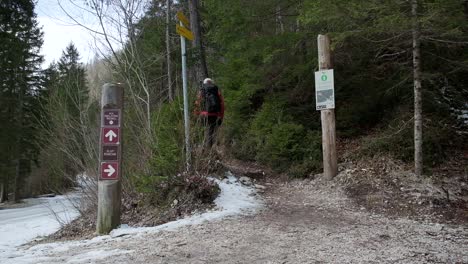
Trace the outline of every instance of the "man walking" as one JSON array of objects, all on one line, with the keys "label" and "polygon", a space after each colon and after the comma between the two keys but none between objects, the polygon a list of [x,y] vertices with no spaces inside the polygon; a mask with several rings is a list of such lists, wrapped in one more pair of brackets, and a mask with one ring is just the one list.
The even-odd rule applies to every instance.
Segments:
[{"label": "man walking", "polygon": [[215,140],[218,127],[220,126],[223,120],[224,114],[224,100],[218,88],[212,79],[206,78],[203,82],[202,86],[198,94],[197,99],[195,103],[195,114],[197,114],[201,117],[202,121],[205,126],[205,147],[211,148]]}]

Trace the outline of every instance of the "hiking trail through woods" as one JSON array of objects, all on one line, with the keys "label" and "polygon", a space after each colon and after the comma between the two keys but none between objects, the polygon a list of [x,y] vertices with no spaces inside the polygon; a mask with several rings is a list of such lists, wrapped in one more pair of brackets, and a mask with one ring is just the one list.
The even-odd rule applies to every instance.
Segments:
[{"label": "hiking trail through woods", "polygon": [[[22,254],[36,254],[36,263],[94,263],[266,263],[468,263],[468,226],[433,223],[429,220],[417,221],[406,218],[390,218],[384,215],[374,214],[355,204],[347,197],[343,189],[335,183],[316,180],[297,180],[287,183],[276,181],[266,181],[257,186],[259,193],[250,193],[263,201],[263,208],[255,214],[233,216],[220,220],[210,221],[194,225],[182,226],[172,230],[163,230],[153,233],[125,234],[109,239],[94,238],[92,243],[65,243],[60,246],[55,243],[38,245],[31,248],[25,246],[20,250]],[[8,259],[16,263],[30,263]]]}]

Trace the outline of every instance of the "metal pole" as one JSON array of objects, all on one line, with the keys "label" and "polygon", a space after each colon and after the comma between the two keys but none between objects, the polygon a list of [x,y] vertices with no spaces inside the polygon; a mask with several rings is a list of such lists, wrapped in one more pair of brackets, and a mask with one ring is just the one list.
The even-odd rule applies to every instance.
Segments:
[{"label": "metal pole", "polygon": [[[186,42],[185,37],[181,36],[181,42],[182,64],[182,68],[183,88],[184,110],[184,115],[185,135],[185,139],[186,161],[186,170],[189,171],[190,167],[191,150],[190,147],[190,136],[189,132],[190,132],[189,116],[188,101],[187,80],[186,57],[187,57],[186,50]],[[182,22],[180,22],[180,25],[183,26]]]}]

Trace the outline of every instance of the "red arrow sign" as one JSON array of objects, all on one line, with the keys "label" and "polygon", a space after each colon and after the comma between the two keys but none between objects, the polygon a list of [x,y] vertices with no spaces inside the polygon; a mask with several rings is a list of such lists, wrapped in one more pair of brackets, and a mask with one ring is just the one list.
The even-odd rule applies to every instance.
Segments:
[{"label": "red arrow sign", "polygon": [[106,180],[111,180],[118,179],[119,177],[119,166],[118,162],[102,162],[101,165],[101,179]]},{"label": "red arrow sign", "polygon": [[120,128],[102,128],[101,136],[103,144],[118,144],[120,141]]}]

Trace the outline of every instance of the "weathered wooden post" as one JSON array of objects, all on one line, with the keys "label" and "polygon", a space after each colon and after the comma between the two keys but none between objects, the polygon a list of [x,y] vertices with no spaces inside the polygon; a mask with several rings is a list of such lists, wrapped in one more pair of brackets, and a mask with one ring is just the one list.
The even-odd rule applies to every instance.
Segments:
[{"label": "weathered wooden post", "polygon": [[120,225],[121,207],[121,173],[122,169],[121,165],[122,159],[122,123],[123,87],[119,84],[105,84],[102,89],[101,106],[101,122],[100,145],[99,179],[98,184],[98,206],[96,230],[98,234],[107,234],[113,229]]},{"label": "weathered wooden post", "polygon": [[322,142],[324,175],[327,179],[331,179],[336,176],[338,171],[337,164],[336,141],[335,109],[334,86],[334,77],[332,68],[330,46],[330,40],[328,36],[324,35],[319,35],[317,40],[318,44],[319,71],[315,73],[316,93],[316,102],[317,110],[321,110]]}]

